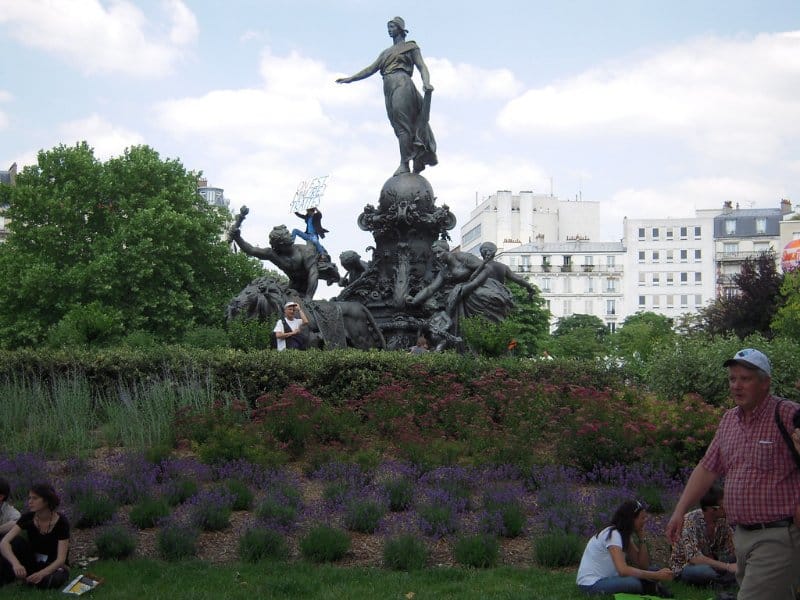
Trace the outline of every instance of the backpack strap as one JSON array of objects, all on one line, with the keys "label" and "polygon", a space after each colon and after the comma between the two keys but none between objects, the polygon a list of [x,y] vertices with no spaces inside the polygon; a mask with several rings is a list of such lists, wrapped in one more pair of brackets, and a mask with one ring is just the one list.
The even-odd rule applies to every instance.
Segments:
[{"label": "backpack strap", "polygon": [[784,400],[779,400],[776,405],[775,412],[775,420],[781,434],[789,448],[795,462],[800,470],[800,455],[795,447],[787,430],[780,416],[780,407],[783,401]]},{"label": "backpack strap", "polygon": [[280,316],[283,323],[284,329],[284,333],[290,333],[295,330],[293,330],[286,320],[284,316]]}]

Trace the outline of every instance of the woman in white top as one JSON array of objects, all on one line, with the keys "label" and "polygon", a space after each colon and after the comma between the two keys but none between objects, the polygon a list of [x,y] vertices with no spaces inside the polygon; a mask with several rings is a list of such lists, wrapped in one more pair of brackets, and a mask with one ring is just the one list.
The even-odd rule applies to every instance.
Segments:
[{"label": "woman in white top", "polygon": [[[660,587],[659,582],[671,580],[673,575],[669,567],[655,571],[647,570],[650,560],[644,530],[647,514],[642,504],[637,501],[626,501],[616,511],[609,526],[603,529],[590,539],[582,557],[577,576],[577,583],[580,590],[590,595],[625,593],[641,594],[646,592],[667,595],[666,589]],[[639,543],[634,542],[632,538],[635,532]]]}]

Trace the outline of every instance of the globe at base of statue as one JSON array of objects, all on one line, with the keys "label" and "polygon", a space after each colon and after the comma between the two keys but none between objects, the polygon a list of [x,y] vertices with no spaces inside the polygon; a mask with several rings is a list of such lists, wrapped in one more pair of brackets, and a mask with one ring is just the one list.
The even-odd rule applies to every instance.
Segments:
[{"label": "globe at base of statue", "polygon": [[383,211],[387,210],[398,201],[403,201],[414,204],[416,209],[421,212],[433,212],[434,197],[433,188],[426,178],[417,173],[406,173],[391,177],[384,184],[381,190],[379,200],[379,210]]}]

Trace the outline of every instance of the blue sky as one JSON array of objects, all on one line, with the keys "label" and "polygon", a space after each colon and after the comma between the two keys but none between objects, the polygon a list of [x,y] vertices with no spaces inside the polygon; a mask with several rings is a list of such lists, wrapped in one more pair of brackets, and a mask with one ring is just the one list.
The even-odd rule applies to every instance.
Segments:
[{"label": "blue sky", "polygon": [[391,41],[386,32],[386,20],[399,14],[424,53],[435,89],[431,117],[440,164],[424,172],[439,199],[464,223],[476,201],[500,189],[529,190],[601,202],[603,242],[620,238],[622,218],[690,216],[696,208],[714,208],[727,199],[746,207],[777,207],[781,197],[800,202],[800,2],[796,0],[539,0],[472,3],[427,0],[391,3],[378,0],[298,1],[88,0],[0,0],[0,168],[33,163],[38,150],[87,140],[101,160],[121,153],[126,146],[144,143],[193,170],[203,171],[210,184],[224,188],[234,210],[244,203],[252,209],[242,232],[250,242],[265,246],[268,230],[277,223],[298,224],[288,209],[299,183],[316,176],[330,176],[321,205],[329,235],[325,242],[334,257],[347,248],[363,253],[372,240],[354,224],[365,203],[376,203],[380,188],[397,166],[397,144],[385,116],[380,75],[345,86],[333,82],[368,65]]}]

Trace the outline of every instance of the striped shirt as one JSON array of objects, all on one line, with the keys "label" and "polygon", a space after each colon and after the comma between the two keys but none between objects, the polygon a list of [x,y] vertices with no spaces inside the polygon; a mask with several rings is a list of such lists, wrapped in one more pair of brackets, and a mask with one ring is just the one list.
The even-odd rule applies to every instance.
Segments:
[{"label": "striped shirt", "polygon": [[[792,455],[775,422],[775,407],[780,398],[770,395],[748,416],[738,407],[728,410],[723,416],[714,438],[699,464],[717,475],[725,475],[724,504],[727,517],[731,525],[763,523],[791,518],[800,503],[800,471],[794,461]],[[788,431],[792,431],[792,416],[799,406],[792,402],[784,401],[781,406],[781,418]]]}]

